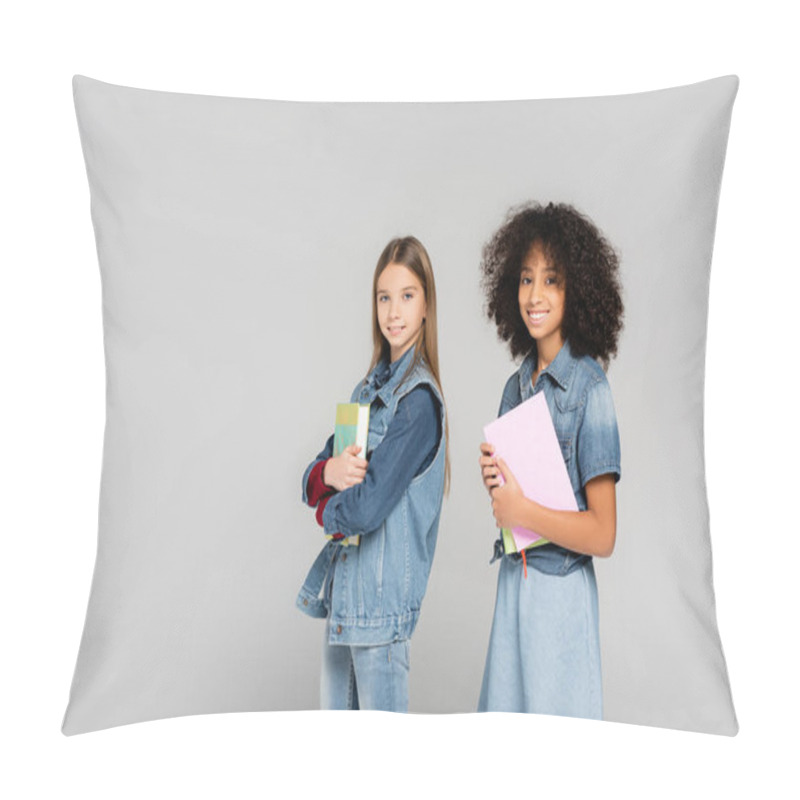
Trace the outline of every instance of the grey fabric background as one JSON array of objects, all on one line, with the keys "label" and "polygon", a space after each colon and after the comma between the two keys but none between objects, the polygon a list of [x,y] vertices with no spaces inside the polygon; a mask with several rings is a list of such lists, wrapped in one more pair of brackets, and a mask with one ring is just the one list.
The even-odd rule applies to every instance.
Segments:
[{"label": "grey fabric background", "polygon": [[98,557],[64,731],[71,734],[142,720],[197,713],[316,708],[323,625],[296,612],[293,599],[322,541],[312,513],[300,503],[300,475],[332,429],[334,408],[366,370],[370,353],[370,283],[375,261],[389,237],[413,233],[427,246],[437,278],[442,376],[451,432],[452,491],[444,504],[436,561],[411,652],[411,711],[468,712],[476,706],[493,607],[497,566],[488,565],[495,528],[476,464],[482,426],[496,414],[502,386],[515,367],[483,315],[478,270],[482,246],[513,205],[530,200],[570,202],[591,217],[620,252],[627,320],[619,355],[609,371],[623,444],[617,546],[610,560],[596,560],[601,608],[605,717],[612,720],[731,734],[736,724],[715,617],[703,458],[703,382],[708,282],[720,182],[736,77],[639,95],[568,100],[435,104],[315,104],[181,95],[123,88],[76,76],[75,101],[87,169],[102,280],[107,380],[107,414],[100,503]]}]

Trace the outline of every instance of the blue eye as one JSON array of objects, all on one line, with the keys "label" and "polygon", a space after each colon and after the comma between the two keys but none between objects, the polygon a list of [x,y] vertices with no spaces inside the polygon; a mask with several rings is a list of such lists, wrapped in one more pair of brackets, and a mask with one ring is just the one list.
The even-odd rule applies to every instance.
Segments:
[{"label": "blue eye", "polygon": [[380,303],[385,301],[388,300],[388,296],[384,295],[382,295],[378,297],[378,302]]}]

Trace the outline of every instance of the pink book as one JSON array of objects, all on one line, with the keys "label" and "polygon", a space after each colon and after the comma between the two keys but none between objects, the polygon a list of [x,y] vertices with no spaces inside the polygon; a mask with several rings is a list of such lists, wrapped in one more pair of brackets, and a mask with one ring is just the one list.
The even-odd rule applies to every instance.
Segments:
[{"label": "pink book", "polygon": [[[484,427],[485,440],[495,447],[495,456],[502,458],[512,471],[526,497],[552,509],[574,511],[578,508],[543,391],[539,393]],[[516,551],[547,542],[538,533],[522,527],[514,527],[511,532],[502,530],[506,553]]]}]

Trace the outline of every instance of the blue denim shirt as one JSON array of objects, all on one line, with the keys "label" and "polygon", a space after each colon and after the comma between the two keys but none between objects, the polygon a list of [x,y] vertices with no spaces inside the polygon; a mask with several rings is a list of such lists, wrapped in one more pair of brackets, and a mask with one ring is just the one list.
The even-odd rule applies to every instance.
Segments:
[{"label": "blue denim shirt", "polygon": [[[332,540],[325,545],[311,568],[296,601],[298,608],[313,617],[329,617],[327,632],[329,644],[378,645],[410,638],[417,623],[430,572],[436,544],[443,494],[445,458],[445,437],[441,434],[431,462],[403,488],[400,498],[376,527],[345,530],[340,532],[362,535],[358,547],[345,547]],[[439,431],[444,431],[444,404],[437,384],[423,360],[407,374],[402,362],[383,384],[380,364],[354,390],[350,402],[369,403],[371,407],[367,450],[374,460],[403,399],[419,386],[425,386],[439,402]],[[316,461],[311,463],[303,477],[303,501],[307,502],[306,489],[308,476]],[[331,523],[335,525],[336,509],[334,505]],[[323,522],[328,526],[326,506]]]},{"label": "blue denim shirt", "polygon": [[[606,474],[614,474],[616,481],[620,479],[620,446],[616,417],[610,388],[602,367],[590,356],[574,357],[567,340],[554,360],[537,376],[535,385],[530,381],[537,367],[535,354],[527,356],[516,373],[510,377],[504,389],[498,415],[501,416],[540,391],[544,392],[579,510],[586,511],[585,485],[593,478]],[[577,553],[549,543],[526,551],[527,562],[542,572],[550,574],[568,574],[592,557]],[[495,542],[495,558],[502,554],[502,541]],[[519,558],[519,554],[508,554],[512,558]]]}]

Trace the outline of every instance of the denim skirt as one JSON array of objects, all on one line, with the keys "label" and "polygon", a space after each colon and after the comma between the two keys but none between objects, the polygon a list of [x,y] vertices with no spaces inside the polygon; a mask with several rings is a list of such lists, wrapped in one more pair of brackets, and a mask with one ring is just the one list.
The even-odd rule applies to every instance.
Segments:
[{"label": "denim skirt", "polygon": [[591,559],[567,575],[549,575],[529,566],[525,578],[522,560],[506,556],[501,559],[495,608],[478,709],[482,711],[513,711],[598,719],[602,719],[602,689],[599,636],[597,584]]}]

